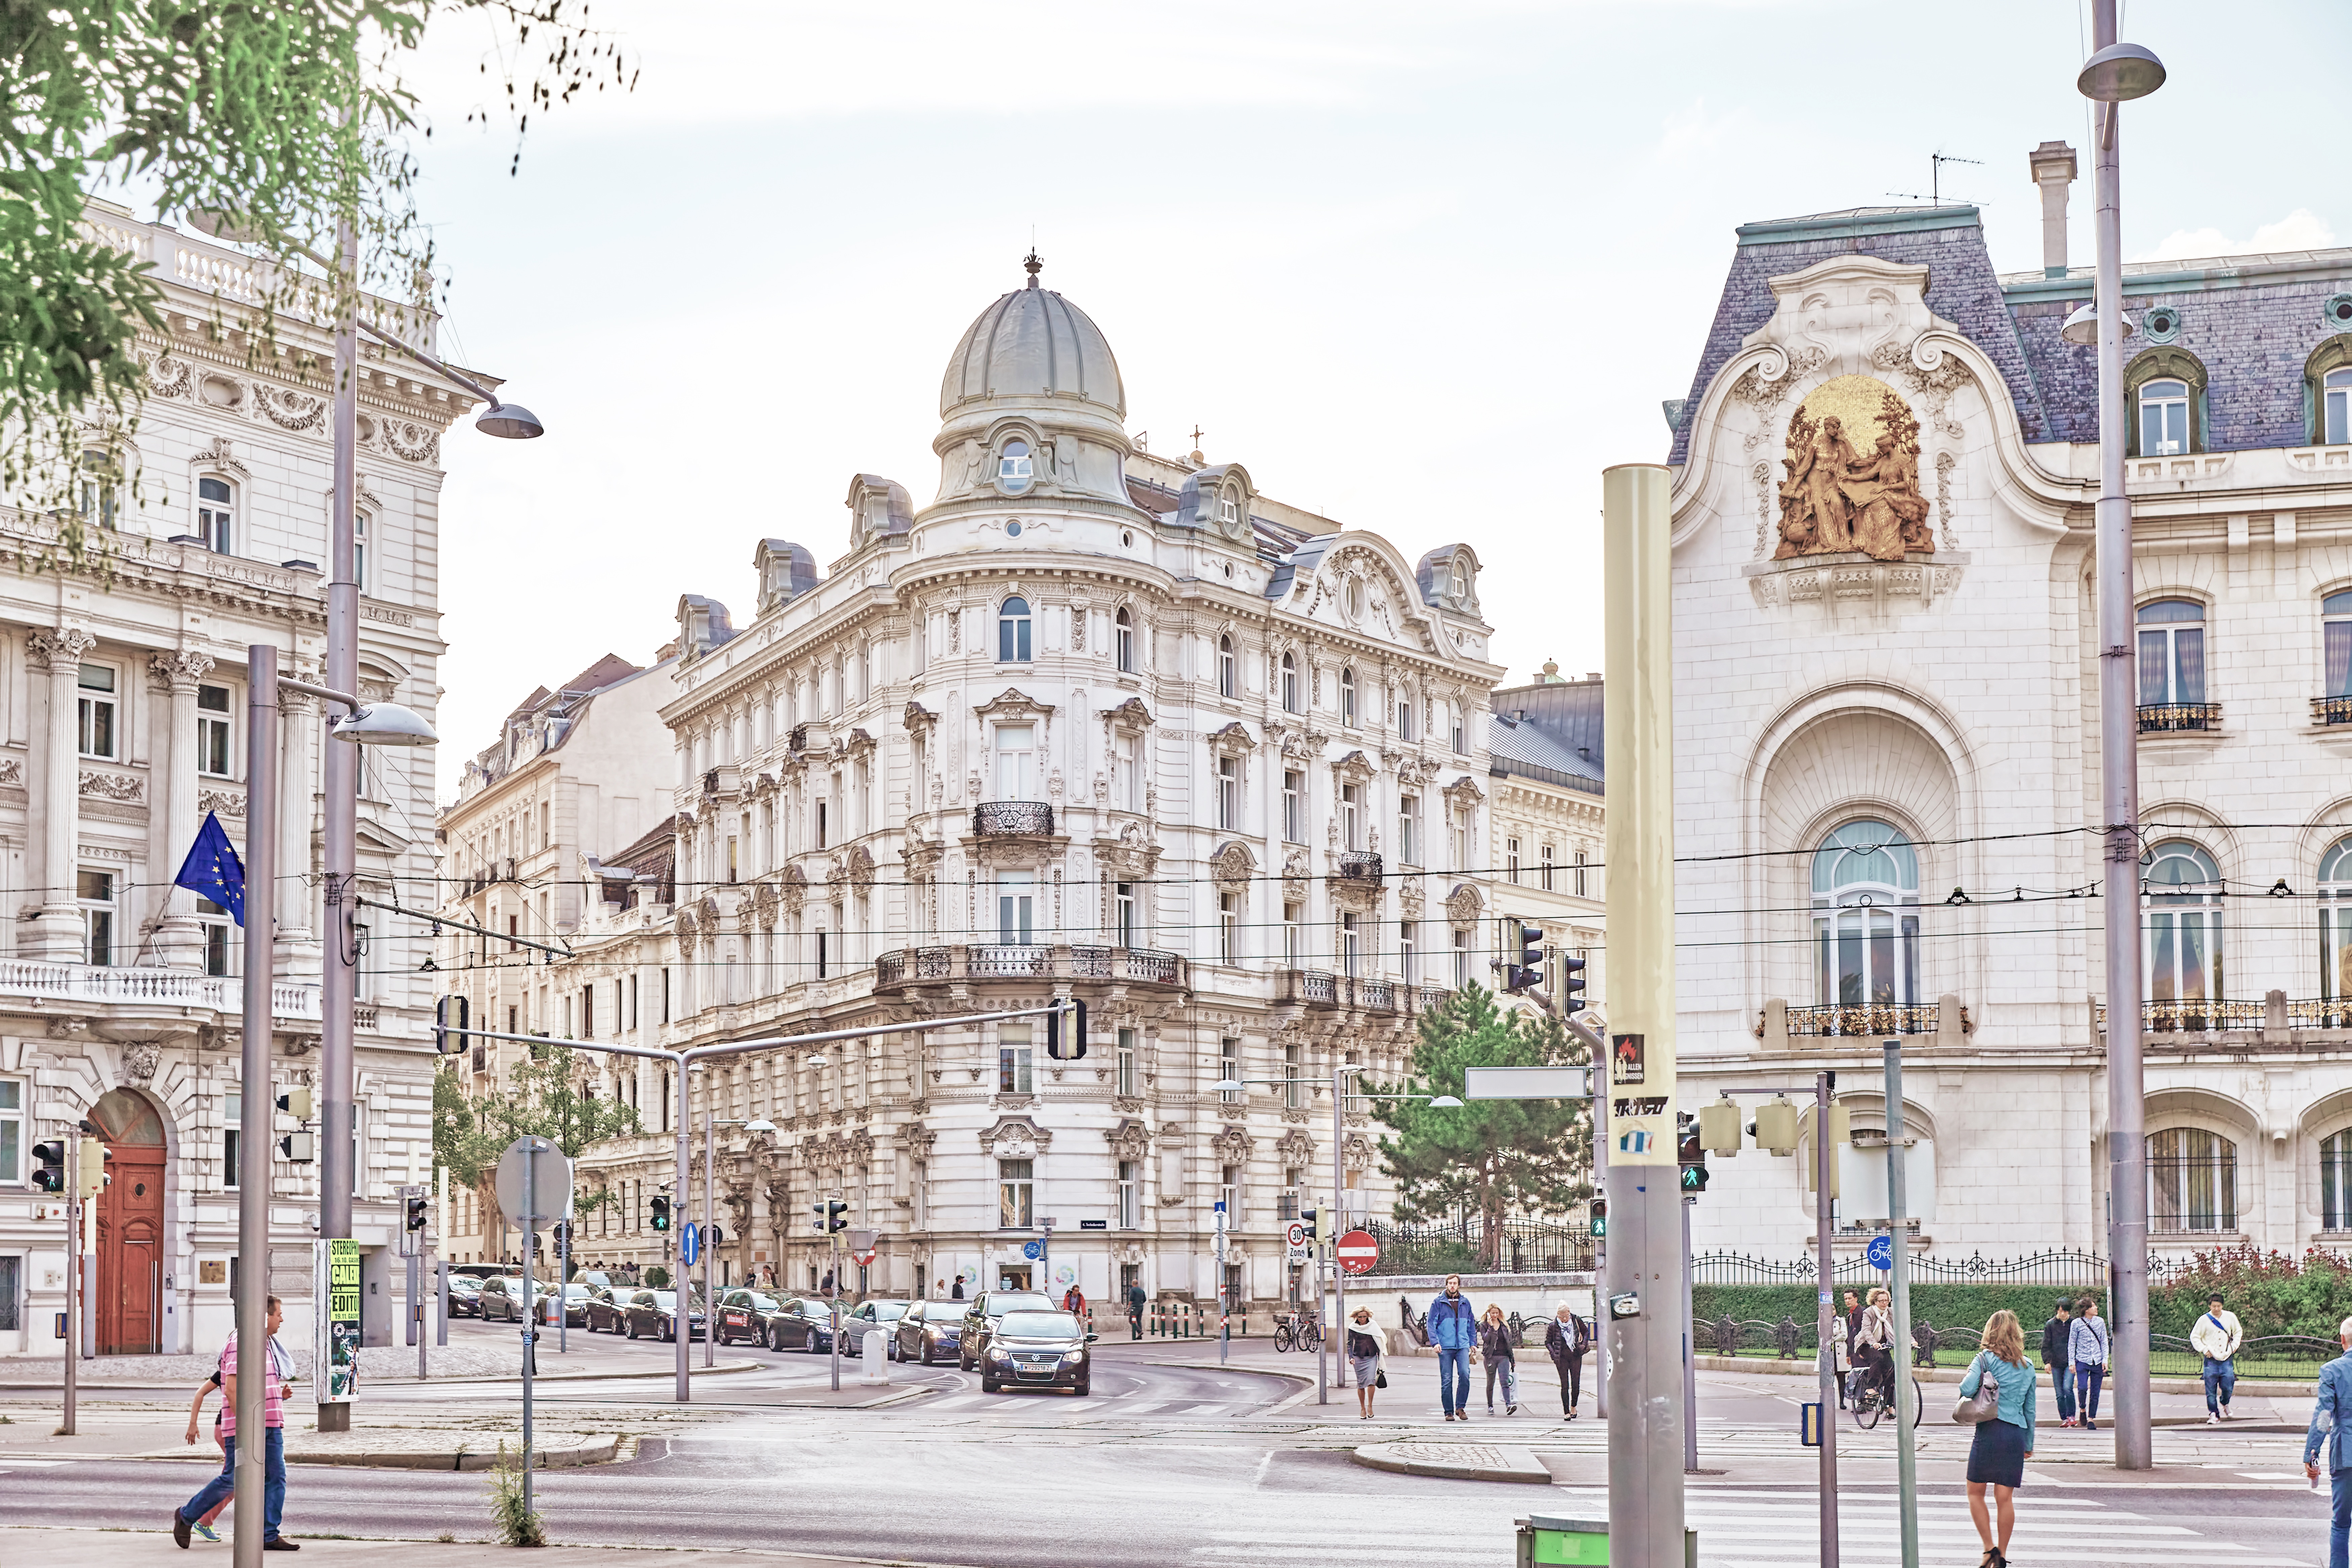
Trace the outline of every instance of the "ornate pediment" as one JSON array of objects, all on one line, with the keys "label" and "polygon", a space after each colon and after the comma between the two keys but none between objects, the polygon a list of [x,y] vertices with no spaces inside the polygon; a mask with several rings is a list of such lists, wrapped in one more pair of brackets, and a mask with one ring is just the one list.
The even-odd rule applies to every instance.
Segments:
[{"label": "ornate pediment", "polygon": [[787,867],[781,877],[782,895],[785,907],[795,915],[803,908],[808,887],[808,879],[801,866],[796,863]]},{"label": "ornate pediment", "polygon": [[1332,764],[1334,773],[1344,782],[1361,784],[1370,782],[1377,775],[1378,769],[1360,749],[1351,751]]},{"label": "ornate pediment", "polygon": [[1033,1159],[1049,1147],[1052,1136],[1050,1130],[1039,1128],[1027,1115],[1004,1115],[991,1127],[980,1133],[979,1139],[982,1151],[992,1157],[1003,1159]]},{"label": "ornate pediment", "polygon": [[1243,1125],[1228,1124],[1210,1140],[1210,1148],[1220,1163],[1244,1164],[1255,1151],[1255,1141]]},{"label": "ornate pediment", "polygon": [[1206,743],[1213,751],[1228,755],[1243,755],[1255,751],[1256,744],[1242,723],[1234,721],[1204,737]]},{"label": "ornate pediment", "polygon": [[1100,711],[1099,716],[1111,727],[1137,731],[1148,728],[1155,722],[1140,697],[1130,696],[1117,706]]},{"label": "ornate pediment", "polygon": [[1151,876],[1161,850],[1150,837],[1139,823],[1130,821],[1123,825],[1115,839],[1095,841],[1097,855],[1110,870],[1130,879]]},{"label": "ornate pediment", "polygon": [[1462,883],[1455,886],[1444,902],[1450,921],[1456,927],[1470,927],[1478,920],[1484,909],[1484,898],[1478,888],[1469,883]]},{"label": "ornate pediment", "polygon": [[1254,856],[1246,844],[1239,841],[1228,841],[1209,858],[1213,877],[1222,887],[1234,888],[1246,883],[1254,878],[1257,868]]},{"label": "ornate pediment", "polygon": [[1140,1119],[1130,1116],[1122,1118],[1117,1125],[1104,1134],[1116,1159],[1140,1162],[1147,1156],[1150,1146],[1150,1130]]},{"label": "ornate pediment", "polygon": [[1302,1128],[1293,1128],[1286,1133],[1276,1147],[1286,1165],[1306,1167],[1314,1165],[1316,1149],[1313,1138]]},{"label": "ornate pediment", "polygon": [[975,714],[1005,721],[1018,721],[1024,718],[1047,718],[1055,712],[1055,705],[1032,698],[1016,688],[1009,687],[990,701],[974,706]]},{"label": "ornate pediment", "polygon": [[1474,807],[1486,798],[1473,776],[1465,774],[1444,787],[1442,792],[1445,798],[1458,808]]},{"label": "ornate pediment", "polygon": [[910,701],[906,705],[902,716],[903,725],[911,736],[928,737],[936,725],[939,716],[925,708],[918,702]]}]

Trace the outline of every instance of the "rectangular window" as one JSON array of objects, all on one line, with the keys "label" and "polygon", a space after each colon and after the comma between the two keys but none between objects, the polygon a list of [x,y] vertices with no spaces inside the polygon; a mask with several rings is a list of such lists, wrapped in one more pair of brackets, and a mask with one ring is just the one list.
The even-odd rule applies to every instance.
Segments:
[{"label": "rectangular window", "polygon": [[829,932],[820,925],[814,933],[814,977],[821,979],[828,977],[831,956],[829,950]]},{"label": "rectangular window", "polygon": [[1218,825],[1222,830],[1237,831],[1241,828],[1241,785],[1239,758],[1221,756],[1217,761],[1217,800]]},{"label": "rectangular window", "polygon": [[241,1128],[241,1089],[232,1087],[223,1095],[223,1190],[236,1190],[240,1183]]},{"label": "rectangular window", "polygon": [[228,910],[209,899],[200,896],[196,900],[196,916],[203,934],[203,952],[204,972],[212,977],[227,977],[233,973],[232,957],[235,947],[231,936],[232,921]]},{"label": "rectangular window", "polygon": [[[1241,1074],[1240,1051],[1240,1040],[1234,1037],[1223,1037],[1220,1042],[1219,1076],[1220,1082],[1239,1080]],[[1220,1092],[1220,1103],[1230,1104],[1241,1103],[1244,1092],[1230,1090]]]},{"label": "rectangular window", "polygon": [[1396,725],[1398,737],[1401,740],[1410,742],[1415,738],[1413,722],[1413,706],[1410,696],[1400,696],[1396,707]]},{"label": "rectangular window", "polygon": [[998,878],[998,940],[1005,945],[1030,945],[1034,935],[1034,873],[1000,873]]},{"label": "rectangular window", "polygon": [[1465,928],[1455,928],[1453,932],[1453,986],[1457,989],[1466,987],[1470,977],[1470,932]]},{"label": "rectangular window", "polygon": [[1305,1186],[1305,1171],[1294,1167],[1286,1169],[1284,1176],[1284,1190],[1279,1200],[1279,1218],[1286,1222],[1301,1218],[1301,1192]]},{"label": "rectangular window", "polygon": [[1122,882],[1115,884],[1114,913],[1115,932],[1118,946],[1134,946],[1137,931],[1137,903],[1133,883]]},{"label": "rectangular window", "polygon": [[1242,1166],[1235,1165],[1222,1166],[1219,1191],[1220,1201],[1226,1215],[1229,1228],[1238,1229],[1242,1220]]},{"label": "rectangular window", "polygon": [[1409,985],[1418,983],[1416,923],[1409,920],[1399,923],[1399,952],[1400,972],[1403,981]]},{"label": "rectangular window", "polygon": [[1555,850],[1553,845],[1548,842],[1539,847],[1539,884],[1546,893],[1555,891]]},{"label": "rectangular window", "polygon": [[1118,1216],[1115,1226],[1121,1230],[1138,1229],[1139,1176],[1140,1162],[1123,1160],[1118,1163]]},{"label": "rectangular window", "polygon": [[591,984],[583,988],[581,994],[581,1038],[593,1039],[596,1031],[594,1018],[595,1010],[594,1003],[595,994],[594,986]]},{"label": "rectangular window", "polygon": [[1573,854],[1573,894],[1580,898],[1589,897],[1588,869],[1587,852],[1580,849]]},{"label": "rectangular window", "polygon": [[1000,1228],[1007,1229],[1033,1229],[1034,1161],[1004,1159],[999,1161]]},{"label": "rectangular window", "polygon": [[1468,813],[1465,811],[1454,815],[1452,819],[1454,869],[1465,871],[1471,868],[1471,837]]},{"label": "rectangular window", "polygon": [[1122,736],[1118,742],[1114,766],[1114,802],[1121,809],[1132,811],[1142,810],[1142,790],[1139,760],[1139,741],[1135,737]]},{"label": "rectangular window", "polygon": [[100,967],[110,966],[113,961],[114,883],[112,873],[81,870],[77,872],[77,892],[84,924],[84,963]]},{"label": "rectangular window", "polygon": [[625,1029],[634,1031],[638,1026],[638,1004],[639,984],[638,977],[634,973],[626,977],[626,1002]]},{"label": "rectangular window", "polygon": [[1298,770],[1286,769],[1283,775],[1282,805],[1282,830],[1285,841],[1294,843],[1306,842],[1305,773]]},{"label": "rectangular window", "polygon": [[814,805],[814,847],[819,849],[828,848],[828,802],[820,798]]},{"label": "rectangular window", "polygon": [[1342,848],[1350,851],[1361,850],[1361,786],[1350,783],[1340,785],[1340,825]]},{"label": "rectangular window", "polygon": [[991,799],[1008,801],[1026,801],[1038,799],[1034,725],[999,725],[994,730],[994,791]]},{"label": "rectangular window", "polygon": [[1306,1104],[1307,1085],[1302,1082],[1303,1064],[1301,1045],[1292,1042],[1284,1045],[1284,1103],[1286,1109],[1298,1110]]},{"label": "rectangular window", "polygon": [[1407,794],[1400,797],[1397,846],[1398,858],[1402,864],[1421,864],[1419,821],[1421,809],[1419,796]]},{"label": "rectangular window", "polygon": [[234,539],[233,515],[233,493],[228,482],[206,476],[197,482],[197,535],[205,549],[222,554],[231,554]]},{"label": "rectangular window", "polygon": [[1449,732],[1450,750],[1458,755],[1466,754],[1466,727],[1464,712],[1458,707],[1449,706]]},{"label": "rectangular window", "polygon": [[1136,1031],[1130,1028],[1122,1028],[1117,1032],[1117,1059],[1116,1092],[1119,1097],[1131,1098],[1137,1094],[1136,1056],[1135,1046]]},{"label": "rectangular window", "polygon": [[83,663],[79,669],[78,685],[79,692],[78,713],[79,750],[85,757],[112,759],[118,755],[118,705],[113,694],[117,691],[117,673],[110,667]]},{"label": "rectangular window", "polygon": [[1006,1025],[999,1030],[999,1093],[1014,1095],[1028,1095],[1034,1092],[1033,1066],[1033,1048],[1027,1026]]},{"label": "rectangular window", "polygon": [[1520,840],[1515,836],[1508,836],[1506,841],[1506,873],[1507,882],[1516,884],[1520,882]]},{"label": "rectangular window", "polygon": [[1297,902],[1286,902],[1283,906],[1283,951],[1286,967],[1296,969],[1301,967],[1302,944],[1301,932],[1304,920],[1304,904]]},{"label": "rectangular window", "polygon": [[726,881],[732,885],[740,881],[739,837],[734,834],[728,834],[725,842],[725,868]]},{"label": "rectangular window", "polygon": [[370,538],[369,517],[365,513],[354,513],[353,570],[352,580],[357,592],[364,596],[369,591]]},{"label": "rectangular window", "polygon": [[24,1083],[20,1081],[0,1081],[0,1185],[20,1185],[26,1180],[23,1164],[25,1148],[24,1129]]},{"label": "rectangular window", "polygon": [[667,966],[661,969],[660,1001],[660,1022],[665,1023],[671,1021],[671,971]]},{"label": "rectangular window", "polygon": [[231,693],[226,686],[199,685],[197,695],[196,743],[198,773],[224,779],[232,776],[232,720],[230,715]]}]

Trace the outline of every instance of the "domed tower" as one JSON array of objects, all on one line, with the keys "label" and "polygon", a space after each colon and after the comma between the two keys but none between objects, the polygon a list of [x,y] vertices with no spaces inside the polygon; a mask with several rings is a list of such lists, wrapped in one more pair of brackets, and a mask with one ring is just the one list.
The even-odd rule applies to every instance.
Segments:
[{"label": "domed tower", "polygon": [[1060,293],[1040,287],[1041,261],[1034,252],[1025,259],[1027,285],[1002,296],[976,318],[953,351],[943,376],[940,406],[943,423],[932,444],[942,464],[935,508],[960,502],[1045,497],[1110,504],[1129,512],[1123,465],[1132,448],[1124,428],[1125,395],[1117,361],[1105,336],[1091,319]]}]

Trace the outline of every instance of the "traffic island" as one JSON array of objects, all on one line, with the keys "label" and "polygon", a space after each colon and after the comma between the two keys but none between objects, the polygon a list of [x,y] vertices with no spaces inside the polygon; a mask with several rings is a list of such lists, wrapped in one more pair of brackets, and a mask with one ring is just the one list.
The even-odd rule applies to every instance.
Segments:
[{"label": "traffic island", "polygon": [[1551,1485],[1552,1474],[1528,1448],[1503,1445],[1400,1441],[1362,1445],[1350,1451],[1356,1464],[1396,1473],[1445,1479]]},{"label": "traffic island", "polygon": [[[447,1429],[388,1429],[324,1432],[288,1429],[285,1459],[289,1464],[455,1471],[488,1470],[499,1467],[503,1440],[507,1464],[520,1464],[521,1445],[520,1431],[455,1431]],[[533,1469],[566,1469],[613,1462],[622,1440],[619,1437],[555,1431],[535,1434],[532,1454]],[[180,1459],[212,1457],[184,1446],[123,1456],[142,1459]]]}]

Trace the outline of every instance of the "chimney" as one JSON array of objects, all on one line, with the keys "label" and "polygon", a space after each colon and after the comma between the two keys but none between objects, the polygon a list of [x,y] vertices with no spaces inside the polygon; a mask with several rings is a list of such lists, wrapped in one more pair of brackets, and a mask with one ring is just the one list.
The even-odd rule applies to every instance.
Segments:
[{"label": "chimney", "polygon": [[2068,187],[2077,176],[2075,150],[2062,141],[2042,142],[2030,155],[2030,167],[2042,196],[2043,256],[2045,277],[2063,277],[2067,272],[2067,222]]}]

